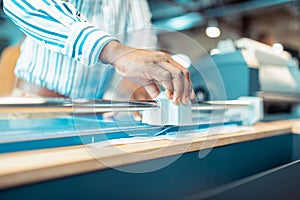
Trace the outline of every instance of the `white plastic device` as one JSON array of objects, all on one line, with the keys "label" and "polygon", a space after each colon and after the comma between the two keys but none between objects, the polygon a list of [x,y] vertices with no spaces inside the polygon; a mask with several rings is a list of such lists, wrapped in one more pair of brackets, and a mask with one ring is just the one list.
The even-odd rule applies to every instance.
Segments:
[{"label": "white plastic device", "polygon": [[[188,105],[178,104],[180,105],[174,105],[172,101],[167,98],[163,91],[156,99],[159,105],[158,109],[149,111],[143,111],[143,115],[142,122],[152,125],[162,126],[167,125],[182,126],[193,125],[192,112],[192,106],[190,101]],[[234,119],[241,120],[244,125],[252,125],[264,118],[263,117],[263,100],[259,97],[241,97],[237,100],[232,100],[224,101],[221,105],[225,106],[228,105],[233,105],[244,104],[244,106],[226,109],[224,117],[227,119]],[[201,110],[200,113],[201,116]]]},{"label": "white plastic device", "polygon": [[192,114],[191,105],[190,101],[189,104],[185,105],[181,104],[177,105],[174,105],[172,101],[167,98],[165,92],[161,92],[161,93],[156,99],[158,103],[159,107],[157,110],[149,111],[144,111],[143,114],[142,122],[145,123],[153,125],[160,125],[158,126],[167,125],[191,125],[192,123]]}]

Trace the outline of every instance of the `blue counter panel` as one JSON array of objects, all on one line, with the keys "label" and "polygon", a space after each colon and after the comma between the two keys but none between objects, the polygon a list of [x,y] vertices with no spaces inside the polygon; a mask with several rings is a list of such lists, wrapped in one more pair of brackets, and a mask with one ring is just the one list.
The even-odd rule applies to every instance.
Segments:
[{"label": "blue counter panel", "polygon": [[[146,173],[128,173],[110,168],[82,174],[23,186],[0,191],[0,200],[24,199],[41,199],[45,200],[62,199],[74,199],[97,200],[102,199],[161,200],[166,200],[199,199],[199,196],[213,189],[267,170],[289,163],[293,161],[292,149],[293,137],[292,133],[283,135],[218,147],[213,149],[206,157],[200,159],[197,151],[184,154],[174,162],[168,166],[152,172]],[[272,198],[259,198],[270,195],[276,190],[275,194],[280,192],[283,186],[293,188],[298,191],[299,186],[295,188],[292,176],[288,176],[283,182],[277,182],[283,179],[274,179],[264,182],[264,193],[262,196],[251,194],[257,198],[246,198],[249,199],[274,199]],[[171,157],[166,157],[142,162],[129,165],[123,168],[129,167],[138,169],[149,166],[158,166]],[[244,196],[256,191],[252,190],[246,190],[239,194]],[[244,199],[242,198],[227,198],[230,199]]]},{"label": "blue counter panel", "polygon": [[226,125],[236,124],[240,125],[242,121],[230,121],[222,123],[218,122],[210,124],[204,121],[203,123],[193,126],[180,127],[176,126],[168,126],[164,127],[152,126],[135,121],[112,121],[104,120],[100,117],[81,116],[79,117],[49,118],[39,118],[10,120],[0,120],[0,153],[49,148],[86,144],[112,139],[121,138],[125,138],[137,136],[152,137],[158,134],[165,134],[169,132],[182,131],[201,129],[225,124]]}]

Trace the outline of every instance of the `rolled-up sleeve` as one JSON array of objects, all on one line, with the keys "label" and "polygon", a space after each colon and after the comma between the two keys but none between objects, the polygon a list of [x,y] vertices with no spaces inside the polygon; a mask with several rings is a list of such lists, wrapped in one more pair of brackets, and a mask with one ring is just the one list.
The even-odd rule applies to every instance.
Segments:
[{"label": "rolled-up sleeve", "polygon": [[109,42],[116,39],[105,32],[84,20],[76,9],[72,4],[59,0],[4,0],[4,11],[9,18],[28,36],[33,38],[48,49],[72,58],[87,66],[93,65],[99,62],[99,56],[104,46]]}]

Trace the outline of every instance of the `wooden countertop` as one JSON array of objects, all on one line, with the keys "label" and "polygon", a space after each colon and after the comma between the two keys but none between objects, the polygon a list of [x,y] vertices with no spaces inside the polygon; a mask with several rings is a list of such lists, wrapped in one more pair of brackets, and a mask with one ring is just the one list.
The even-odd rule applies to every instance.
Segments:
[{"label": "wooden countertop", "polygon": [[69,147],[56,148],[21,152],[2,154],[0,156],[0,189],[2,189],[53,179],[98,170],[125,165],[148,160],[210,148],[263,138],[294,132],[300,134],[300,120],[289,120],[285,121],[281,121],[265,123],[257,123],[251,130],[234,133],[218,134],[187,139],[179,140],[159,140],[132,144],[128,144],[96,148],[82,145]]}]

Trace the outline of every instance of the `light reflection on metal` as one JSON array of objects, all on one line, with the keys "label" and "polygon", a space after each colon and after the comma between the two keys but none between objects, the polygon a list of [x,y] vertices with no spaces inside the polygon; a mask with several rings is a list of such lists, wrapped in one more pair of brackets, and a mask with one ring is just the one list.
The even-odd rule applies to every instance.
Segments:
[{"label": "light reflection on metal", "polygon": [[[72,99],[54,98],[9,98],[0,98],[0,113],[75,113],[92,113],[99,112],[97,113],[108,112],[132,112],[139,111],[154,110],[159,108],[159,103],[154,100],[132,101],[128,102],[128,101],[99,100]],[[246,107],[251,104],[243,102],[236,100],[213,101],[201,102],[192,103],[191,110],[223,110],[233,108]],[[7,101],[10,99],[12,101]]]}]

